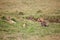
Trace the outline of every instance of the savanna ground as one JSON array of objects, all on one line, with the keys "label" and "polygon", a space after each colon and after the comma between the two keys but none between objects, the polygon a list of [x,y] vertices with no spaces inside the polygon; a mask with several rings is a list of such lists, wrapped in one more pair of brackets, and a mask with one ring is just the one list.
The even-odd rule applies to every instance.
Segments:
[{"label": "savanna ground", "polygon": [[[0,8],[1,12],[0,10],[0,40],[60,40],[60,8],[59,10],[60,6],[59,3],[60,1],[58,0],[51,0],[53,1],[49,0],[51,1],[47,0],[49,1],[45,0],[47,1],[41,0],[43,1],[40,0],[36,1],[38,0],[33,1],[35,0],[32,1],[28,0],[30,1],[23,0],[25,1],[20,0],[20,3],[19,0],[17,1],[15,0],[13,4],[13,1],[12,0],[10,1],[5,2],[7,1],[1,1],[0,4],[1,5]],[[47,23],[48,21],[49,25],[48,27],[41,26],[41,24],[39,22],[26,19],[26,17],[30,17],[28,16],[34,16],[34,18],[38,18],[42,17],[48,20]],[[5,19],[1,17],[4,16],[5,17],[6,15],[6,17],[10,16],[12,18],[14,18],[12,19],[16,22],[15,23],[11,23],[4,20]],[[10,11],[5,11],[8,10]],[[25,27],[24,25],[25,23]]]}]

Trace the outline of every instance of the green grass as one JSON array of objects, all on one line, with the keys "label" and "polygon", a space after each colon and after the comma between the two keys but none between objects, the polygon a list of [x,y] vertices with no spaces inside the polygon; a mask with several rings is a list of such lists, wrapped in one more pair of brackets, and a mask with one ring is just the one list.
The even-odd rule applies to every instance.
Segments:
[{"label": "green grass", "polygon": [[[58,0],[40,0],[42,1],[38,0],[39,1],[35,0],[5,0],[7,1],[0,0],[1,1],[0,4],[1,8],[0,9],[0,40],[16,40],[20,39],[23,40],[27,40],[27,38],[31,37],[34,39],[36,39],[32,37],[34,36],[38,36],[40,37],[38,38],[42,37],[53,34],[60,34],[60,23],[52,23],[50,22],[48,27],[42,27],[40,23],[35,21],[25,19],[27,18],[25,17],[28,17],[32,15],[33,16],[35,17],[33,18],[38,18],[42,17],[46,19],[51,20],[51,18],[54,22],[55,19],[59,19],[60,21],[60,6],[59,8],[60,1]],[[7,16],[5,17],[9,16],[14,19],[11,19],[16,22],[15,24],[11,24],[6,21],[4,20],[6,19],[1,19],[2,16]],[[23,24],[26,24],[25,28],[24,26],[23,28]],[[55,6],[55,4],[56,4],[56,5]],[[4,38],[5,37],[7,38]],[[40,40],[41,39],[39,39],[39,40]]]},{"label": "green grass", "polygon": [[[6,21],[3,20],[5,19],[1,19],[0,22],[0,37],[1,35],[0,40],[4,40],[3,36],[4,38],[6,35],[9,36],[5,39],[8,40],[8,39],[11,40],[18,40],[16,39],[18,35],[19,38],[21,34],[22,36],[20,37],[24,40],[28,38],[29,37],[37,35],[38,36],[43,37],[48,35],[57,34],[59,33],[60,35],[60,23],[49,23],[49,26],[47,27],[42,27],[40,23],[35,21],[25,19],[25,18],[30,16],[32,14],[17,15],[20,13],[4,13],[4,12],[0,15],[3,16],[1,15],[7,16],[11,16],[13,18],[15,18],[13,19],[17,22],[15,24],[11,24]],[[48,18],[46,17],[50,18],[55,17],[56,18],[60,18],[58,14],[56,16],[55,12],[54,15],[41,13],[37,14],[38,13],[33,13],[35,14],[31,16],[34,16],[36,18],[41,17]],[[24,26],[23,28],[23,24],[26,24],[25,28]],[[10,36],[7,35],[12,35]],[[48,17],[48,15],[49,15],[49,16]],[[24,17],[24,18],[23,19],[23,17]],[[15,36],[16,36],[16,37],[15,38]]]},{"label": "green grass", "polygon": [[[60,33],[60,23],[51,23],[49,24],[49,27],[42,27],[40,23],[34,21],[31,21],[32,20],[20,19],[21,20],[16,22],[16,24],[9,24],[9,23],[3,20],[0,20],[0,34],[1,36],[5,34],[6,35],[16,34],[17,35],[17,33],[22,33],[22,37],[24,39],[28,38],[28,34],[29,36],[34,36],[35,35],[43,37],[42,36],[51,35],[52,34]],[[26,23],[26,27],[23,27],[23,24]],[[14,40],[14,38],[10,38],[12,40],[13,39]],[[2,40],[1,37],[0,40]],[[3,34],[2,34],[3,33]],[[2,34],[2,35],[1,34]]]}]

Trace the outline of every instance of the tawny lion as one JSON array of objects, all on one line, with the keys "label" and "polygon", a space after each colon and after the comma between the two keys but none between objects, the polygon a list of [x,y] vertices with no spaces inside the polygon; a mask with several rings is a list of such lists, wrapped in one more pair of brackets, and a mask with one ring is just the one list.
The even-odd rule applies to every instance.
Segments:
[{"label": "tawny lion", "polygon": [[38,18],[37,21],[41,23],[41,25],[46,27],[47,25],[48,27],[48,23],[45,19],[41,18]]}]

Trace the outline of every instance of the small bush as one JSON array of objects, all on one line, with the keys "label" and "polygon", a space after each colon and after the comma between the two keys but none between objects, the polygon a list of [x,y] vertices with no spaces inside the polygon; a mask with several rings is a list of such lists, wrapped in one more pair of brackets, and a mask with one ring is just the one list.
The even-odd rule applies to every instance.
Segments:
[{"label": "small bush", "polygon": [[19,12],[19,15],[24,15],[24,13],[23,12]]},{"label": "small bush", "polygon": [[37,13],[42,13],[42,10],[38,10]]},{"label": "small bush", "polygon": [[12,18],[11,20],[15,21],[16,23],[16,19]]},{"label": "small bush", "polygon": [[6,20],[6,17],[4,16],[2,16],[1,19]]}]

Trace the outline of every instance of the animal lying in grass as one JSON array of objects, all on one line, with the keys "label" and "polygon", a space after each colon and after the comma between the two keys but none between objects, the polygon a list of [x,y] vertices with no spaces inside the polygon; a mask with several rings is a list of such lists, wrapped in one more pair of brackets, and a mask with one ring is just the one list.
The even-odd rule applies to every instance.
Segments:
[{"label": "animal lying in grass", "polygon": [[37,21],[41,23],[41,25],[47,27],[48,26],[48,22],[43,18],[35,18],[32,16],[26,18],[33,21]]},{"label": "animal lying in grass", "polygon": [[9,16],[5,17],[7,16],[3,16],[2,19],[3,20],[4,20],[9,23],[12,24],[13,23],[17,23]]},{"label": "animal lying in grass", "polygon": [[48,22],[42,18],[38,18],[37,21],[41,23],[41,25],[47,27],[48,26]]}]

